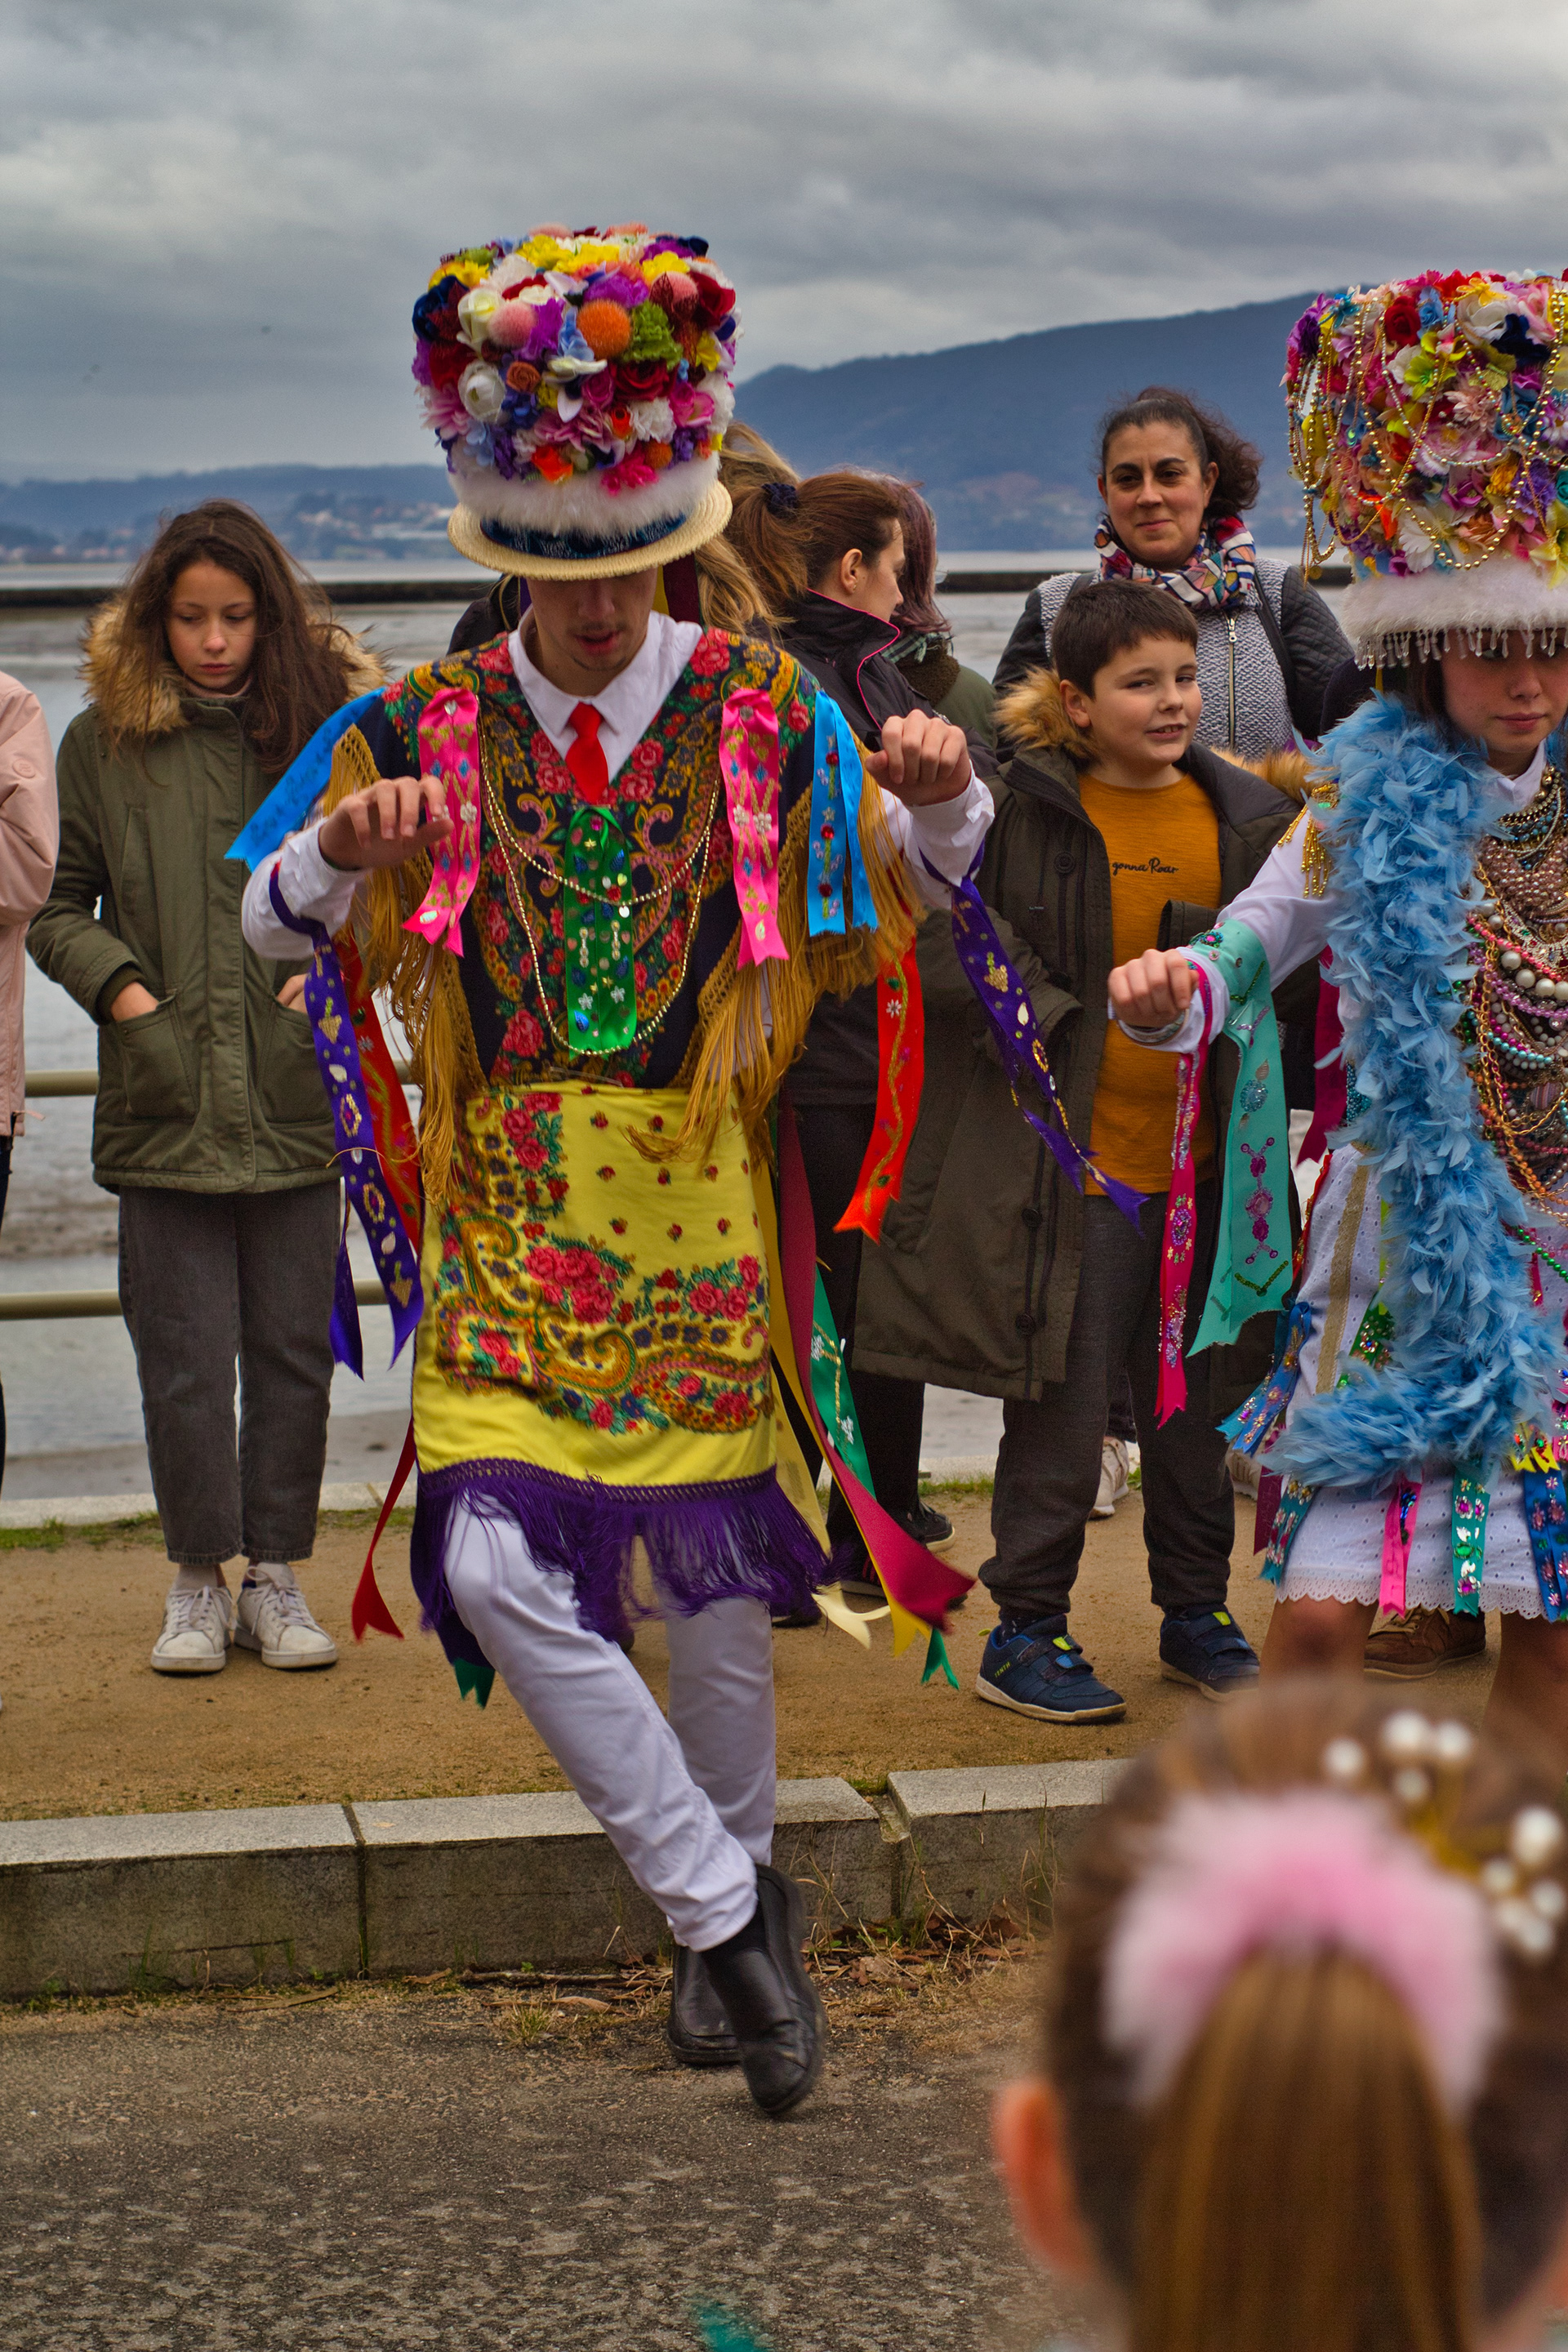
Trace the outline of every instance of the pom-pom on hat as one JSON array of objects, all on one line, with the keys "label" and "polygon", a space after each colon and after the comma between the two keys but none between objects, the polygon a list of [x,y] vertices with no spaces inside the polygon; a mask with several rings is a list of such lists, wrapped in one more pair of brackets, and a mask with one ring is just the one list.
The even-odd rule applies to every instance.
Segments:
[{"label": "pom-pom on hat", "polygon": [[538,577],[606,576],[639,572],[690,552],[723,530],[731,509],[718,475],[723,435],[734,409],[735,294],[700,238],[661,235],[635,223],[604,230],[568,231],[556,226],[446,256],[414,310],[415,373],[425,415],[442,446],[459,497],[447,532],[459,552],[488,568]]},{"label": "pom-pom on hat", "polygon": [[1342,616],[1363,666],[1440,651],[1454,638],[1478,652],[1516,632],[1552,646],[1568,638],[1568,290],[1556,277],[1458,271],[1317,298],[1290,333],[1286,374],[1293,465],[1307,491],[1309,562],[1321,555],[1312,514],[1317,502],[1351,558],[1352,582]]}]

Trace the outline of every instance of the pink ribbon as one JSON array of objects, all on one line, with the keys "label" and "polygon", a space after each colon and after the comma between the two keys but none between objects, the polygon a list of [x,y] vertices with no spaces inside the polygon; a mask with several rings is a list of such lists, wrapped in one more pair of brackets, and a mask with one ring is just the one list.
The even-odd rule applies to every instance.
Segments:
[{"label": "pink ribbon", "polygon": [[1409,1554],[1415,1528],[1420,1485],[1402,1479],[1396,1480],[1390,1496],[1384,1529],[1379,1605],[1384,1612],[1403,1612],[1406,1605],[1406,1583]]},{"label": "pink ribbon", "polygon": [[1204,1041],[1194,1052],[1178,1055],[1178,1090],[1172,1171],[1162,1249],[1159,1360],[1156,1406],[1157,1424],[1162,1425],[1184,1408],[1188,1398],[1184,1350],[1186,1307],[1195,1249],[1195,1167],[1192,1147],[1201,1108],[1201,1080],[1213,1008],[1207,975],[1200,964],[1191,966],[1204,1008]]},{"label": "pink ribbon", "polygon": [[470,689],[445,688],[434,695],[420,714],[418,728],[421,778],[441,783],[453,832],[436,850],[431,884],[420,907],[403,927],[436,944],[444,943],[456,955],[462,955],[460,918],[477,883],[480,855],[480,769],[478,733],[478,699]]},{"label": "pink ribbon", "polygon": [[733,877],[742,916],[739,963],[789,959],[778,923],[778,815],[780,758],[777,715],[769,692],[759,688],[736,688],[723,701],[721,724],[721,767],[725,785],[728,820],[733,844]]}]

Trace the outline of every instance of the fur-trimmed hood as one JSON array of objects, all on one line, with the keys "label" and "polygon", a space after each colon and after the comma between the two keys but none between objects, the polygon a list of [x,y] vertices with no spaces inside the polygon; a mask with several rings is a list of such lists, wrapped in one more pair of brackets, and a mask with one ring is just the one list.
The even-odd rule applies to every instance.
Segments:
[{"label": "fur-trimmed hood", "polygon": [[[1004,734],[1024,753],[1066,752],[1079,766],[1088,767],[1093,760],[1093,748],[1088,737],[1071,722],[1062,700],[1059,679],[1054,670],[1036,667],[997,701],[996,717]],[[1244,767],[1298,804],[1304,800],[1312,762],[1300,751],[1277,750],[1247,759],[1230,751],[1220,755],[1233,766]]]},{"label": "fur-trimmed hood", "polygon": [[[86,633],[80,672],[90,705],[99,711],[113,738],[142,741],[166,736],[188,725],[186,680],[167,659],[150,670],[141,648],[125,636],[123,596],[116,595],[96,611]],[[350,649],[349,698],[371,692],[388,681],[378,657],[345,629]]]}]

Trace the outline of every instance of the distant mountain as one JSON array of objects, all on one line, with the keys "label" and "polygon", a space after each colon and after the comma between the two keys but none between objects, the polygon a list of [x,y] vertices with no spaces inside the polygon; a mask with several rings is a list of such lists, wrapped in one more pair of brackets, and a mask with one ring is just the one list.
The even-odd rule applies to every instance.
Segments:
[{"label": "distant mountain", "polygon": [[[947,548],[1026,550],[1085,544],[1100,510],[1093,486],[1095,424],[1109,404],[1154,381],[1187,389],[1219,406],[1265,453],[1264,488],[1252,520],[1265,541],[1291,542],[1300,530],[1300,495],[1288,475],[1285,409],[1279,383],[1288,333],[1310,296],[1180,316],[1060,328],[921,354],[860,359],[817,370],[776,366],[740,386],[739,412],[805,473],[853,463],[921,481]],[[281,465],[117,479],[0,484],[0,561],[129,560],[153,538],[161,515],[219,495],[250,504],[301,561],[445,559],[450,492],[444,467],[425,464],[356,468]]]},{"label": "distant mountain", "polygon": [[1300,531],[1300,493],[1288,473],[1286,412],[1280,385],[1288,332],[1311,296],[1303,295],[1206,312],[1060,328],[922,354],[856,360],[817,370],[776,366],[739,387],[738,412],[805,473],[850,463],[922,481],[945,547],[1030,549],[1084,545],[1100,511],[1094,488],[1096,425],[1107,406],[1153,382],[1179,386],[1218,406],[1265,454],[1264,488],[1251,520],[1264,541],[1289,542]]},{"label": "distant mountain", "polygon": [[356,468],[281,465],[117,479],[0,483],[0,560],[33,562],[129,560],[151,541],[163,513],[182,510],[215,496],[235,499],[256,509],[301,562],[372,558],[450,558],[444,523],[451,503],[445,467],[426,464]]}]

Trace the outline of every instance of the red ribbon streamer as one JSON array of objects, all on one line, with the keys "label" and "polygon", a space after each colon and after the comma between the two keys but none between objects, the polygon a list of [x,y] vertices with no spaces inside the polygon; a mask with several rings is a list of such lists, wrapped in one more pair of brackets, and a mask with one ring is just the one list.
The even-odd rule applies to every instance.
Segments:
[{"label": "red ribbon streamer", "polygon": [[[957,1573],[919,1543],[886,1512],[846,1465],[826,1436],[812,1394],[808,1365],[802,1364],[802,1400],[817,1442],[834,1474],[891,1600],[928,1626],[942,1627],[950,1604],[969,1591],[973,1580]],[[780,1258],[786,1311],[797,1348],[809,1345],[816,1300],[816,1265],[815,1223],[798,1135],[787,1098],[779,1102],[777,1140],[781,1198]]]},{"label": "red ribbon streamer", "polygon": [[[1202,1044],[1195,1053],[1178,1055],[1178,1091],[1172,1172],[1162,1250],[1159,1360],[1156,1406],[1157,1423],[1161,1426],[1185,1407],[1188,1394],[1184,1356],[1186,1306],[1195,1250],[1195,1167],[1193,1147],[1201,1105],[1201,1082],[1207,1047]],[[1200,965],[1192,966],[1204,1008],[1205,1040],[1212,1011],[1207,978]]]},{"label": "red ribbon streamer", "polygon": [[851,1202],[835,1230],[859,1230],[877,1243],[888,1208],[899,1198],[903,1171],[917,1123],[923,1084],[923,1003],[915,949],[912,942],[897,968],[878,975],[879,1085],[873,1135],[858,1177]]},{"label": "red ribbon streamer", "polygon": [[379,1589],[374,1571],[374,1551],[416,1460],[415,1427],[411,1417],[395,1473],[380,1512],[351,1605],[351,1625],[355,1642],[362,1642],[367,1630],[374,1628],[402,1641],[404,1635]]}]

